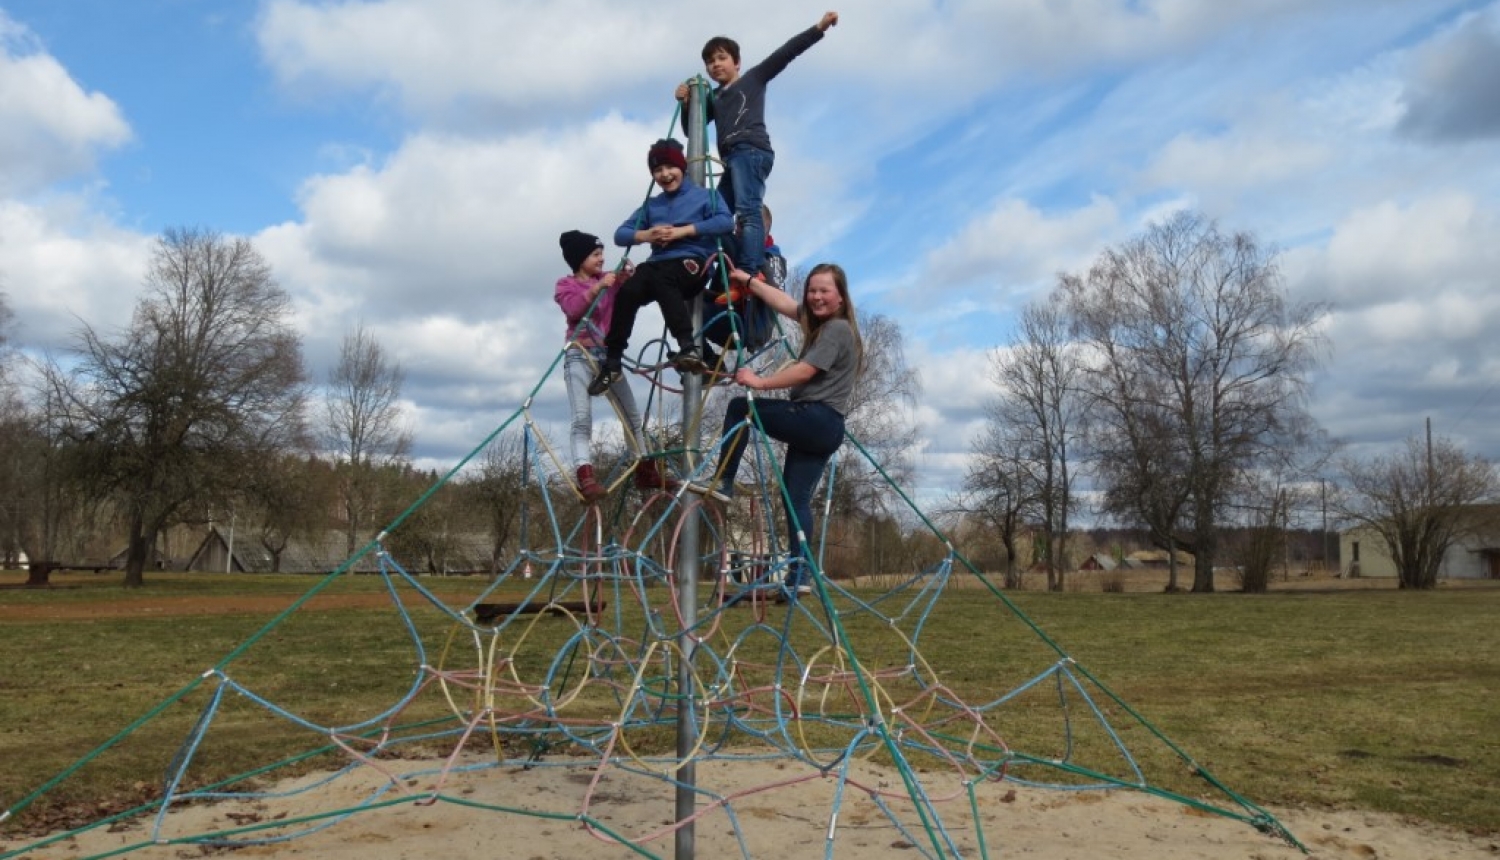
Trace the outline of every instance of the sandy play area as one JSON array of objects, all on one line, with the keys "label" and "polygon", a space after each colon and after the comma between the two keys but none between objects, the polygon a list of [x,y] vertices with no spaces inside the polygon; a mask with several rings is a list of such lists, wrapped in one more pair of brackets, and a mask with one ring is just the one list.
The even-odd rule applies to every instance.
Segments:
[{"label": "sandy play area", "polygon": [[[822,858],[1011,857],[1032,860],[1096,860],[1100,858],[1291,860],[1302,857],[1371,860],[1472,860],[1500,857],[1500,840],[1475,838],[1369,813],[1271,809],[1308,849],[1309,855],[1244,823],[1131,791],[1072,793],[1017,787],[1006,781],[984,784],[977,793],[985,843],[982,851],[966,799],[957,786],[929,776],[932,795],[955,794],[937,805],[950,840],[939,855],[908,803],[898,775],[863,764],[856,768],[841,804],[832,799],[838,781],[777,762],[713,761],[698,766],[698,784],[732,800],[733,816],[710,798],[701,802],[694,830],[696,856],[708,860],[735,858]],[[461,860],[674,857],[672,786],[617,768],[552,765],[528,769],[511,765],[448,773],[436,803],[406,802],[401,798],[423,797],[435,785],[432,773],[392,782],[372,768],[361,768],[330,782],[316,776],[280,785],[289,792],[318,782],[317,788],[285,797],[195,805],[170,814],[158,835],[165,840],[240,827],[257,827],[371,802],[375,804],[319,831],[280,843],[238,848],[233,856],[312,857],[329,860]],[[224,851],[191,844],[152,845],[152,820],[56,842],[21,857],[82,858],[148,843],[125,857],[189,859]],[[878,809],[870,793],[886,794],[905,832]],[[424,765],[403,760],[402,773],[418,773]],[[548,816],[501,812],[492,807],[531,810]],[[639,851],[612,839],[610,832],[638,844]],[[839,809],[830,849],[830,811]],[[578,815],[586,798],[591,828]],[[0,843],[0,853],[22,846]]]}]

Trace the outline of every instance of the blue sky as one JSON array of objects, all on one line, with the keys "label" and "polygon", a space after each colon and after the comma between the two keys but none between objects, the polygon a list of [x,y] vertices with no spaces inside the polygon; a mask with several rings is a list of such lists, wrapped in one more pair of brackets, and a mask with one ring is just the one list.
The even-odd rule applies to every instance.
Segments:
[{"label": "blue sky", "polygon": [[[834,259],[848,268],[859,305],[898,320],[924,385],[917,489],[931,498],[956,485],[986,397],[988,353],[1010,339],[1016,309],[1154,219],[1188,205],[1277,247],[1292,298],[1330,303],[1328,363],[1315,379],[1314,416],[1359,452],[1420,432],[1424,417],[1478,453],[1500,457],[1500,241],[1500,2],[1413,0],[863,0],[838,6],[840,25],[771,84],[768,120],[778,156],[768,193],[778,240],[796,266]],[[253,239],[293,297],[313,376],[322,378],[343,334],[362,320],[403,363],[419,459],[430,466],[456,460],[519,404],[554,357],[562,333],[550,286],[563,271],[556,235],[572,227],[607,236],[646,193],[645,148],[671,127],[674,85],[702,70],[697,51],[709,35],[730,33],[754,63],[826,8],[773,0],[750,7],[619,0],[392,0],[328,3],[305,0],[0,0],[0,286],[17,317],[13,340],[31,353],[64,348],[80,319],[104,329],[127,324],[155,235],[168,226],[202,226]],[[565,399],[561,379],[543,389],[539,413],[561,433]]]}]

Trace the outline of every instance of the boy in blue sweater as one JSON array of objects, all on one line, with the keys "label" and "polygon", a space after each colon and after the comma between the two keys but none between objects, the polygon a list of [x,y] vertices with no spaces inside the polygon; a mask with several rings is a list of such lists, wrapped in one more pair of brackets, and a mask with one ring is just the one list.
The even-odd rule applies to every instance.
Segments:
[{"label": "boy in blue sweater", "polygon": [[[755,275],[761,273],[767,229],[761,219],[767,179],[774,165],[774,153],[765,124],[765,100],[768,83],[794,59],[822,39],[828,29],[838,23],[838,12],[829,11],[813,26],[795,36],[744,74],[740,73],[740,45],[724,35],[709,39],[701,52],[707,76],[718,85],[710,94],[706,117],[715,123],[717,150],[726,171],[717,188],[740,224],[741,235],[736,266]],[[685,82],[676,88],[677,100],[685,101],[690,90]],[[684,111],[682,121],[685,129],[689,119]]]},{"label": "boy in blue sweater", "polygon": [[622,362],[638,311],[645,305],[656,301],[679,350],[668,357],[680,373],[702,373],[708,368],[694,342],[689,299],[695,299],[702,288],[708,257],[716,251],[714,237],[731,233],[735,222],[722,201],[686,177],[686,156],[679,141],[664,138],[653,144],[648,153],[648,166],[661,193],[650,198],[616,229],[614,240],[618,246],[629,247],[639,243],[651,243],[653,252],[618,289],[605,343],[606,357],[587,389],[591,396],[601,395],[623,377]]}]

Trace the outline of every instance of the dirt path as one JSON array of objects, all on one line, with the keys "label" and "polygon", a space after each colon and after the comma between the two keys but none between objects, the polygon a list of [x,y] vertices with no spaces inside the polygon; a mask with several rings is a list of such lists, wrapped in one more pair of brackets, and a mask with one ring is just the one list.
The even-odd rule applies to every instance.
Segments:
[{"label": "dirt path", "polygon": [[[117,600],[72,601],[44,604],[10,604],[0,595],[0,621],[53,621],[132,617],[178,617],[224,615],[273,615],[293,604],[298,597],[291,595],[217,596],[210,597],[194,596],[143,595],[123,596]],[[391,606],[391,597],[385,594],[328,594],[315,596],[305,605],[306,609],[321,611],[348,609],[371,609]]]}]

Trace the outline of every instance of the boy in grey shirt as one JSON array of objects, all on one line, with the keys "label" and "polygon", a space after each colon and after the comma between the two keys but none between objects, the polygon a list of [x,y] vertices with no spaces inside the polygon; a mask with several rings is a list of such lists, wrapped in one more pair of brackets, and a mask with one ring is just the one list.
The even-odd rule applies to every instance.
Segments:
[{"label": "boy in grey shirt", "polygon": [[[715,36],[704,45],[702,56],[707,76],[718,85],[710,94],[706,117],[715,124],[717,149],[725,170],[717,189],[742,228],[737,266],[751,274],[759,274],[764,261],[765,228],[761,211],[767,180],[774,163],[774,153],[765,124],[765,100],[768,83],[794,59],[822,39],[827,30],[838,23],[838,12],[827,11],[817,24],[791,38],[765,59],[741,75],[739,44],[725,36]],[[689,91],[687,83],[678,85],[675,98],[685,102]],[[684,132],[688,131],[689,118],[684,111],[682,118]]]}]

